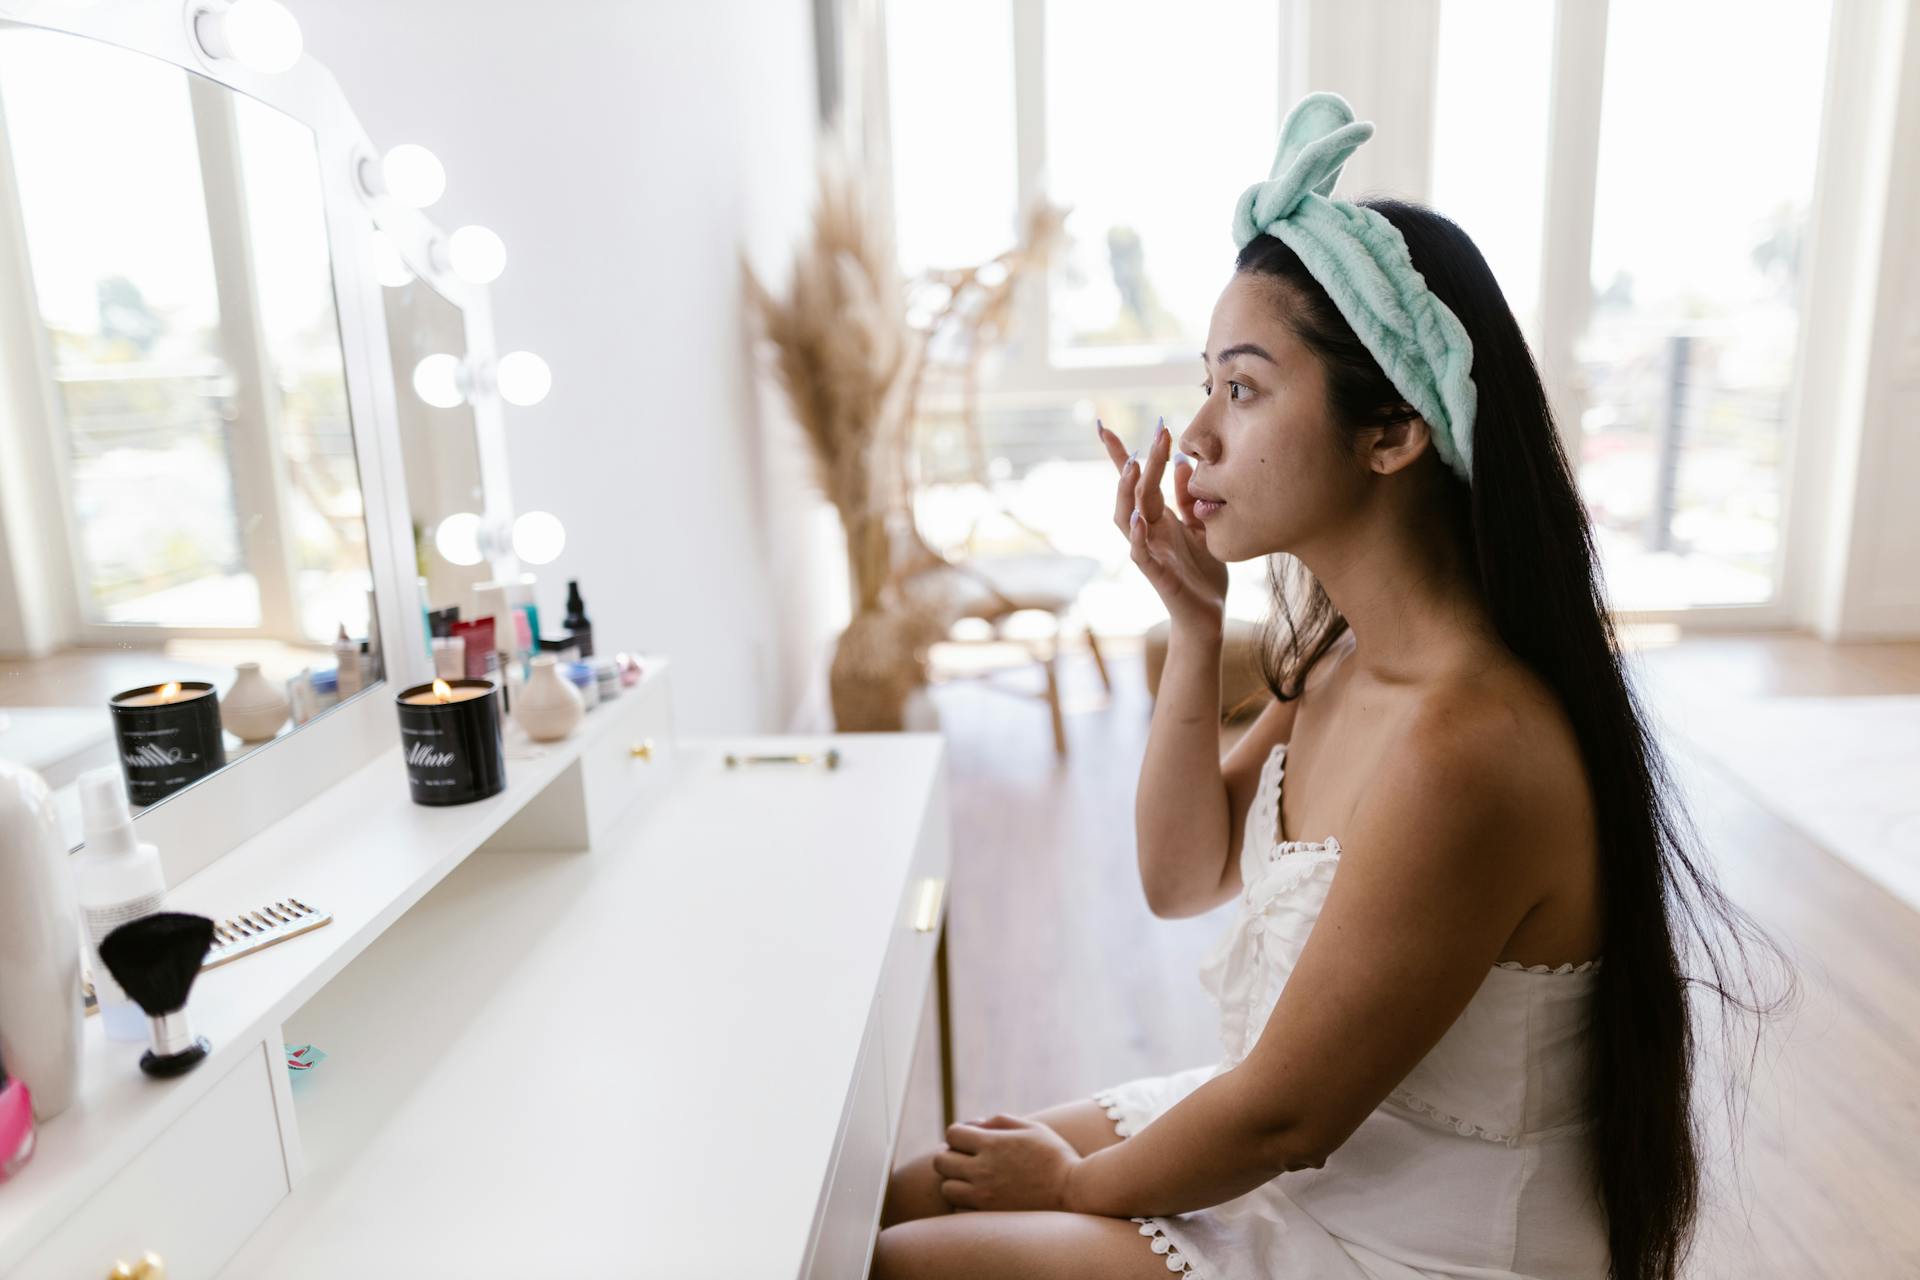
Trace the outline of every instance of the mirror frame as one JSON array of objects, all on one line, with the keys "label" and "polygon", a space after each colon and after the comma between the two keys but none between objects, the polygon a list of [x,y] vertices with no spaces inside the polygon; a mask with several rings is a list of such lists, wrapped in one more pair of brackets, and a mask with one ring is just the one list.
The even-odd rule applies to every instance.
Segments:
[{"label": "mirror frame", "polygon": [[[363,161],[377,165],[380,155],[331,74],[309,54],[281,75],[261,75],[233,61],[208,59],[190,32],[194,0],[113,0],[83,8],[67,0],[0,0],[0,19],[92,39],[162,60],[263,102],[304,124],[315,134],[355,452],[361,481],[384,669],[382,683],[150,808],[134,819],[141,838],[159,846],[169,887],[178,884],[260,831],[294,812],[399,742],[393,692],[431,677],[432,666],[420,604],[398,429],[396,388],[377,267],[376,227],[390,237],[407,266],[463,312],[470,360],[483,365],[496,359],[487,291],[434,266],[444,234],[424,213],[362,189],[357,176]],[[504,530],[511,521],[505,441],[498,395],[482,394],[471,399],[488,526]],[[394,786],[403,786],[403,771],[395,765]],[[497,572],[518,569],[495,558]]]}]

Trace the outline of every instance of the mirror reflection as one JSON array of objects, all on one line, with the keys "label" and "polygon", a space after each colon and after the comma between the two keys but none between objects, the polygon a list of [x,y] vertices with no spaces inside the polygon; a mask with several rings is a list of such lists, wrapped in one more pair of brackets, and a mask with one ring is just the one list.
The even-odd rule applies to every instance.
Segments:
[{"label": "mirror reflection", "polygon": [[407,490],[419,576],[428,583],[424,598],[435,604],[465,605],[475,585],[494,577],[477,541],[478,523],[464,518],[484,513],[484,495],[479,460],[477,426],[471,406],[464,399],[445,407],[428,403],[412,386],[414,369],[431,356],[464,357],[468,349],[464,313],[416,276],[383,289]]},{"label": "mirror reflection", "polygon": [[163,62],[71,35],[0,22],[0,660],[0,755],[38,769],[59,790],[93,766],[120,764],[136,805],[154,802],[308,721],[382,677],[368,551],[315,138],[306,126],[267,105]]}]

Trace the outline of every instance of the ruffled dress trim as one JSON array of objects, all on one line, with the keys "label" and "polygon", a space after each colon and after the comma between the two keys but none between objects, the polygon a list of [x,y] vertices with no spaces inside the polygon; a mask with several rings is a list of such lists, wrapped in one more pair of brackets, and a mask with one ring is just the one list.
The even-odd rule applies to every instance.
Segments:
[{"label": "ruffled dress trim", "polygon": [[1145,1217],[1133,1217],[1132,1221],[1139,1224],[1139,1234],[1150,1238],[1150,1246],[1156,1254],[1164,1255],[1167,1270],[1176,1274],[1197,1276],[1204,1280],[1204,1275],[1182,1254],[1167,1235],[1158,1219]]},{"label": "ruffled dress trim", "polygon": [[1125,1117],[1124,1110],[1111,1092],[1103,1091],[1093,1095],[1093,1101],[1104,1109],[1105,1113],[1114,1123],[1116,1135],[1123,1138],[1134,1136],[1135,1128]]}]

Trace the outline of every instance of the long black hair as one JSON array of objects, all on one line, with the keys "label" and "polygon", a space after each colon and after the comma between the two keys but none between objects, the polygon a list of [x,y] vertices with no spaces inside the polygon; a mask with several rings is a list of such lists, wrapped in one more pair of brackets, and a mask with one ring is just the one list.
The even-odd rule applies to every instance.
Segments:
[{"label": "long black hair", "polygon": [[[1605,1213],[1615,1280],[1674,1280],[1686,1258],[1699,1215],[1704,1131],[1693,1097],[1700,1037],[1690,987],[1718,999],[1723,1028],[1791,1005],[1795,984],[1781,951],[1718,887],[1704,861],[1690,852],[1698,840],[1623,661],[1602,581],[1591,527],[1525,339],[1480,251],[1457,225],[1430,209],[1399,200],[1361,201],[1399,229],[1426,284],[1458,317],[1471,339],[1477,396],[1471,486],[1433,457],[1421,460],[1443,472],[1445,519],[1504,645],[1555,690],[1576,732],[1597,815],[1604,925],[1591,1021],[1590,1119],[1596,1189]],[[1329,415],[1351,443],[1359,432],[1416,416],[1298,256],[1277,238],[1261,234],[1241,249],[1236,269],[1280,282],[1286,323],[1325,366]],[[1282,701],[1299,697],[1308,673],[1349,627],[1322,587],[1295,558],[1272,556],[1274,604],[1261,659],[1267,684]],[[1775,1000],[1762,999],[1752,963],[1755,951],[1773,957],[1786,984]],[[1688,975],[1688,952],[1703,972]]]}]

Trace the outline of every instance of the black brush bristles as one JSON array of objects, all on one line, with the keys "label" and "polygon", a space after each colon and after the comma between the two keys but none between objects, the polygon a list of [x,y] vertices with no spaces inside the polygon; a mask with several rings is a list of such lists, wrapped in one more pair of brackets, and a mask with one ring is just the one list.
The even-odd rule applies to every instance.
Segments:
[{"label": "black brush bristles", "polygon": [[101,959],[116,980],[152,1019],[155,1047],[142,1056],[140,1065],[148,1074],[163,1077],[180,1075],[206,1057],[211,1048],[205,1038],[192,1036],[183,1012],[191,989],[214,937],[214,922],[205,916],[163,911],[128,922],[109,932],[99,944]]}]

